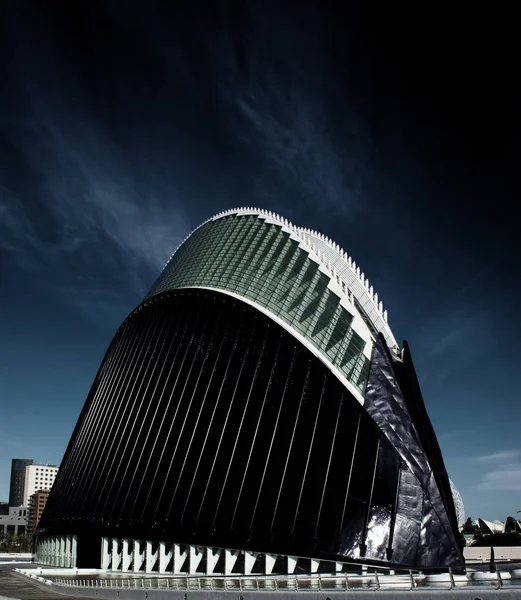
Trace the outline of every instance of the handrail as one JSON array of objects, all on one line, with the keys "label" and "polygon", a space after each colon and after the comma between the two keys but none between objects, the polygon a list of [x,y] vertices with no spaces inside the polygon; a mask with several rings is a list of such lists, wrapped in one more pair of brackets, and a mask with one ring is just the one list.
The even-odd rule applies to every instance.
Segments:
[{"label": "handrail", "polygon": [[501,589],[503,586],[503,582],[502,580],[500,571],[496,564],[497,587],[497,589]]},{"label": "handrail", "polygon": [[[132,579],[134,588],[148,589],[161,588],[180,590],[245,591],[250,592],[272,590],[283,593],[288,591],[307,592],[328,591],[344,591],[356,589],[360,591],[391,590],[410,591],[418,588],[418,583],[411,569],[408,574],[398,575],[385,575],[377,571],[364,574],[352,574],[344,573],[337,575],[322,574],[278,576],[241,576],[233,575],[223,576],[188,575],[173,577],[161,577],[160,573],[152,577],[139,577],[124,579],[101,578],[93,579],[72,579],[57,577],[48,583],[63,587],[130,588]],[[443,589],[472,588],[478,585],[469,578],[466,582],[456,583],[452,569],[448,569],[447,578],[434,585],[439,589],[439,584],[448,583]],[[496,589],[519,589],[520,585],[505,586],[500,570],[495,566]],[[425,589],[433,589],[432,584],[427,584]],[[489,581],[494,585],[494,578]]]}]

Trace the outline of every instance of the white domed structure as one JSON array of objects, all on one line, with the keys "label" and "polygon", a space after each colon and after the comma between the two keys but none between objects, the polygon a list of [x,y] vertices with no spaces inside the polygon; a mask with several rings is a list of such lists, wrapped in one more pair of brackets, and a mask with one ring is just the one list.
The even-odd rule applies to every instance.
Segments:
[{"label": "white domed structure", "polygon": [[465,511],[463,502],[462,497],[460,493],[454,484],[452,480],[449,479],[450,486],[454,502],[458,524],[461,528],[465,521]]}]

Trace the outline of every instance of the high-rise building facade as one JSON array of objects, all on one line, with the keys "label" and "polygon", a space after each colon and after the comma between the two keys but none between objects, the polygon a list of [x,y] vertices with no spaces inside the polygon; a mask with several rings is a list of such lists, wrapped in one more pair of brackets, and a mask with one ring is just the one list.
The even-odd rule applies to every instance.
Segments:
[{"label": "high-rise building facade", "polygon": [[43,464],[31,464],[26,466],[25,471],[23,505],[28,507],[30,497],[37,492],[41,490],[50,490],[52,487],[58,471],[58,467],[55,465]]},{"label": "high-rise building facade", "polygon": [[340,568],[351,561],[422,568],[463,565],[454,504],[441,453],[423,403],[408,346],[398,347],[379,298],[358,266],[337,244],[315,232],[297,227],[277,215],[253,209],[238,209],[219,214],[196,229],[177,250],[142,303],[124,321],[107,351],[72,436],[37,532],[39,561],[58,565],[56,548],[60,548],[60,564],[164,572],[231,572],[316,570],[326,561]]},{"label": "high-rise building facade", "polygon": [[27,528],[29,532],[34,533],[39,523],[49,496],[50,491],[48,490],[40,490],[32,494],[29,499],[28,508],[28,520]]},{"label": "high-rise building facade", "polygon": [[27,465],[32,465],[34,461],[31,459],[25,459],[13,458],[12,461],[10,485],[9,506],[15,507],[20,506],[28,506],[24,503],[25,481],[25,470]]}]

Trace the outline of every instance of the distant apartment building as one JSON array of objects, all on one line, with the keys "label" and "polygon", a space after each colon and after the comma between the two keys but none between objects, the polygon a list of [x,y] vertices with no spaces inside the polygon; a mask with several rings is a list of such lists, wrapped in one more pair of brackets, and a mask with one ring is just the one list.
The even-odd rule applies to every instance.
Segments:
[{"label": "distant apartment building", "polygon": [[7,515],[0,515],[0,535],[7,535],[11,534],[20,535],[27,533],[27,508],[21,506],[19,507],[9,507],[9,511]]},{"label": "distant apartment building", "polygon": [[41,490],[31,495],[29,500],[28,517],[28,522],[27,529],[29,533],[33,533],[36,529],[41,517],[50,493],[49,490]]},{"label": "distant apartment building", "polygon": [[13,458],[12,461],[9,500],[9,506],[12,507],[27,506],[27,498],[24,502],[25,494],[25,487],[26,467],[33,464],[33,459],[27,459]]},{"label": "distant apartment building", "polygon": [[30,497],[37,492],[44,490],[50,490],[53,484],[58,471],[58,467],[54,465],[36,464],[26,465],[25,474],[24,492],[23,501],[23,506],[28,506]]},{"label": "distant apartment building", "polygon": [[[13,458],[12,464],[10,484],[9,503],[1,503],[0,510],[0,534],[6,535],[11,534],[19,535],[32,532],[39,521],[58,470],[57,465],[35,464],[33,459],[25,459]],[[29,508],[30,500],[34,496],[31,508]]]}]

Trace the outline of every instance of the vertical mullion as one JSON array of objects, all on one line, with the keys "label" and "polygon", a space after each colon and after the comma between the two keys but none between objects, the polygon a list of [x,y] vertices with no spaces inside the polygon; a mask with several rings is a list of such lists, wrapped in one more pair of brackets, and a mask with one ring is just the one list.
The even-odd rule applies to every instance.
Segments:
[{"label": "vertical mullion", "polygon": [[311,454],[313,449],[313,445],[316,432],[318,420],[320,413],[321,406],[327,380],[325,376],[324,377],[322,388],[319,400],[311,438],[304,471],[297,504],[295,511],[291,534],[294,535],[295,530],[296,522],[298,515],[304,487],[306,482],[306,478],[310,460]]},{"label": "vertical mullion", "polygon": [[[172,336],[171,343],[167,355],[167,359],[171,348],[176,341],[177,345],[174,357],[170,362],[169,369],[164,382],[163,387],[156,405],[156,411],[150,428],[149,435],[152,431],[153,424],[162,405],[163,397],[168,384],[179,354],[179,351],[186,336],[190,319],[187,318],[179,340],[177,337],[178,330],[176,330],[176,335]],[[131,511],[131,515],[135,512],[136,505],[141,489],[143,489],[143,483],[149,468],[159,438],[159,434],[163,429],[165,418],[171,403],[173,395],[173,389],[169,396],[165,407],[162,412],[161,422],[155,431],[156,435],[151,449],[149,453],[147,462],[144,469],[142,469],[142,476],[138,492],[135,496]],[[148,440],[148,435],[141,452],[143,453]],[[177,319],[178,326],[182,322],[179,314]],[[142,460],[140,456],[139,462]]]},{"label": "vertical mullion", "polygon": [[[191,332],[197,326],[202,310],[203,309],[199,306],[194,318],[195,323],[191,324],[192,313],[188,315],[182,337],[178,344],[175,356],[171,364],[171,366],[163,392],[166,388],[168,382],[171,375],[184,340],[187,335],[190,336]],[[170,392],[167,404],[163,413],[163,417],[158,430],[162,431],[165,421],[166,415],[174,397],[177,386],[188,352],[192,345],[193,338],[188,340],[184,351],[182,360],[176,375],[174,383]],[[152,481],[149,487],[148,493],[142,508],[141,519],[142,519],[149,501],[150,495],[155,483],[166,448],[166,443],[158,460]],[[178,403],[168,429],[166,440],[170,440],[170,436],[179,408],[179,403]],[[148,471],[157,443],[158,437],[156,437],[144,473]],[[137,497],[132,508],[135,510]],[[189,333],[189,325],[193,326]]]},{"label": "vertical mullion", "polygon": [[83,444],[86,433],[88,429],[87,425],[93,416],[89,413],[93,410],[97,413],[102,402],[101,398],[105,387],[110,379],[112,368],[121,352],[125,337],[120,337],[117,341],[112,343],[108,358],[108,364],[104,363],[103,374],[99,380],[99,384],[94,394],[91,398],[89,408],[85,413],[80,426],[74,439],[74,443],[71,447],[60,475],[60,486],[55,488],[53,496],[53,504],[57,507],[61,502],[63,495],[68,488],[76,471],[75,465],[78,459],[79,446]]},{"label": "vertical mullion", "polygon": [[[171,392],[170,399],[171,400],[175,391],[176,391],[180,376],[189,351],[192,347],[194,340],[193,331],[196,330],[202,311],[202,307],[199,305],[195,321],[192,328],[192,335],[185,349],[182,361],[180,366]],[[151,492],[154,486],[165,452],[167,450],[166,443],[161,452],[156,468],[153,479],[151,484],[142,510],[141,517],[142,519],[149,501]],[[170,424],[166,439],[169,440],[180,406],[182,396],[182,392],[180,397]],[[160,499],[158,497],[154,512],[154,518],[156,517]],[[163,493],[166,482],[166,477],[163,484],[161,495]]]},{"label": "vertical mullion", "polygon": [[386,549],[386,554],[387,560],[391,560],[393,552],[393,542],[396,519],[398,508],[400,489],[401,465],[399,465],[397,470],[396,489],[394,503],[391,510],[391,517],[389,533],[388,542],[388,546]]},{"label": "vertical mullion", "polygon": [[[205,354],[195,385],[185,416],[174,452],[172,456],[172,463],[184,430],[191,408],[193,401],[196,396],[204,367],[210,356],[214,339],[219,328],[219,320],[222,310],[222,302],[219,307],[219,311],[212,331]],[[182,465],[177,478],[177,482],[171,497],[170,503],[166,513],[168,518],[172,508],[173,504],[184,469],[199,420],[206,398],[206,393],[201,403],[197,418],[193,428],[191,437],[185,455]],[[207,388],[211,383],[216,366],[214,365]],[[219,346],[222,347],[224,336]]]},{"label": "vertical mullion", "polygon": [[[128,434],[125,446],[120,452],[120,460],[114,476],[114,482],[122,466],[123,460],[130,444],[134,444],[126,463],[122,478],[125,482],[129,467],[132,463],[132,459],[151,404],[149,399],[145,414],[142,418],[137,434],[133,438],[134,430],[136,426],[138,417],[146,400],[149,387],[158,367],[159,359],[162,351],[158,350],[158,354],[156,362],[151,367],[150,361],[140,379],[139,385],[135,395],[136,399],[140,399],[132,425]],[[153,355],[154,349],[169,335],[172,325],[170,321],[167,331],[163,333],[163,318],[168,309],[163,304],[159,319],[159,327],[156,338],[151,342]],[[114,500],[110,515],[111,518],[115,507],[116,507],[122,487],[120,486]],[[117,510],[121,515],[123,507]],[[145,390],[141,390],[146,381]]]},{"label": "vertical mullion", "polygon": [[[170,341],[163,357],[161,368],[150,397],[148,410],[154,401],[157,390],[162,377],[168,363],[168,357],[181,325],[181,321],[178,317],[175,321],[171,320],[167,331],[165,335],[165,342],[170,337]],[[162,393],[155,403],[155,409],[144,441],[141,448],[131,480],[128,486],[127,491],[121,510],[123,512],[128,500],[128,496],[135,480],[151,432],[152,432],[156,417],[162,402]],[[142,428],[145,422],[146,414],[143,420]],[[175,331],[171,334],[173,327],[175,327]],[[138,438],[141,433],[141,429],[140,431]]]},{"label": "vertical mullion", "polygon": [[[248,346],[242,360],[240,369],[230,402],[217,448],[205,491],[204,496],[206,495],[217,459],[228,421],[232,408],[234,404],[237,391],[246,360],[249,355],[254,330],[252,328],[250,335]],[[224,479],[212,522],[212,527],[214,527],[218,512],[221,505],[222,499],[230,471],[234,452],[237,445],[238,434],[237,433],[233,450]],[[254,381],[257,376],[264,353],[264,349],[267,341],[268,334],[266,331],[257,363],[253,379]],[[199,515],[204,501],[203,497],[197,517],[199,520]]]},{"label": "vertical mullion", "polygon": [[314,537],[317,538],[318,531],[318,527],[321,515],[324,498],[329,477],[330,470],[332,458],[334,450],[338,427],[340,417],[343,403],[343,397],[341,397],[338,410],[333,437],[332,440],[331,449],[329,455],[327,468],[324,482],[321,497],[319,508],[315,525]]},{"label": "vertical mullion", "polygon": [[238,494],[230,525],[230,529],[233,529],[236,513],[242,494],[244,483],[246,479],[251,458],[257,438],[258,431],[260,427],[260,423],[264,414],[264,409],[271,387],[275,371],[277,366],[280,350],[280,338],[277,348],[264,394],[260,411],[255,428],[255,430],[250,445],[248,456]]},{"label": "vertical mullion", "polygon": [[[107,437],[112,439],[108,451],[106,444],[104,452],[106,457],[102,467],[98,472],[100,475],[104,474],[104,477],[98,477],[98,482],[103,480],[102,487],[98,490],[97,484],[93,496],[98,498],[94,514],[98,513],[100,506],[100,501],[104,496],[105,491],[110,478],[109,476],[113,467],[120,447],[122,442],[122,434],[127,428],[129,416],[126,403],[123,401],[130,387],[129,399],[131,397],[137,378],[141,372],[143,365],[143,358],[146,354],[149,341],[155,333],[159,325],[159,317],[154,310],[152,320],[144,340],[138,340],[137,346],[139,349],[137,355],[129,365],[126,377],[127,381],[123,392],[117,395],[119,407]],[[104,509],[114,483],[114,479],[110,484],[109,493],[105,495]],[[109,466],[109,457],[112,459]],[[125,423],[122,419],[126,416]],[[132,412],[133,407],[129,410]],[[137,376],[135,372],[137,368]],[[119,378],[123,379],[123,375]]]},{"label": "vertical mullion", "polygon": [[[282,396],[280,401],[276,419],[266,459],[254,508],[250,524],[250,530],[253,530],[253,524],[258,506],[259,500],[261,495],[268,466],[271,456],[274,440],[276,435],[281,412],[283,407],[288,385],[289,378],[290,378],[293,371],[296,354],[296,347],[295,345],[293,352]],[[279,340],[279,348],[280,346],[283,340]]]},{"label": "vertical mullion", "polygon": [[[228,480],[230,470],[233,463],[239,439],[240,439],[245,418],[249,405],[252,393],[257,376],[259,370],[264,356],[263,352],[261,350],[257,363],[255,373],[253,377],[242,413],[237,433],[235,439],[225,478],[223,484],[219,501],[219,504],[216,510],[216,516],[221,502],[222,496]],[[233,525],[233,518],[231,523]],[[276,358],[278,355],[277,351]]]},{"label": "vertical mullion", "polygon": [[[213,475],[213,471],[218,457],[230,414],[234,403],[240,379],[247,359],[249,355],[251,343],[253,336],[253,331],[250,333],[248,346],[242,358],[239,372],[228,408],[223,426],[221,432],[210,471],[200,505],[197,513],[196,522],[198,522],[210,483]],[[216,512],[214,515],[213,524],[215,523]],[[221,496],[219,500],[219,504],[222,496],[222,489],[221,491]]]},{"label": "vertical mullion", "polygon": [[353,448],[350,467],[349,472],[347,485],[341,517],[338,534],[338,538],[341,539],[342,527],[344,522],[347,503],[348,498],[350,490],[351,482],[355,459],[360,428],[361,420],[361,412],[358,416],[357,426]]},{"label": "vertical mullion", "polygon": [[[192,491],[206,445],[208,437],[214,421],[214,417],[219,404],[220,403],[221,395],[227,376],[230,365],[236,349],[239,338],[239,334],[241,329],[242,322],[241,320],[241,325],[239,325],[228,359],[224,374],[223,375],[217,396],[214,403],[214,406],[210,420],[201,449],[199,456],[186,497],[185,503],[181,517],[181,522],[182,522]],[[223,335],[223,342],[225,338]]]},{"label": "vertical mullion", "polygon": [[[89,446],[94,445],[94,440],[98,441],[93,451],[87,475],[90,476],[91,471],[95,464],[99,463],[109,439],[105,434],[113,421],[113,414],[118,412],[120,405],[118,401],[120,387],[123,385],[124,378],[121,377],[121,371],[127,372],[138,350],[139,344],[135,342],[140,338],[145,327],[144,324],[137,315],[135,321],[126,333],[126,344],[122,353],[120,361],[115,365],[111,375],[110,385],[103,390],[103,396],[100,400],[104,407],[101,413],[104,417],[101,427],[98,427],[98,422],[93,418],[90,434],[87,442]],[[130,353],[130,358],[126,355]]]},{"label": "vertical mullion", "polygon": [[89,443],[99,417],[106,411],[105,394],[106,389],[110,387],[113,381],[113,374],[124,359],[127,350],[129,345],[129,323],[122,332],[115,346],[115,351],[105,372],[104,378],[95,393],[88,411],[79,430],[67,461],[67,478],[63,480],[62,490],[64,491],[76,473],[77,476],[77,465],[80,456],[84,456],[84,445]]},{"label": "vertical mullion", "polygon": [[273,531],[274,522],[276,517],[281,494],[288,466],[294,440],[299,420],[303,400],[306,395],[307,386],[311,369],[311,361],[308,362],[308,367],[304,381],[302,391],[300,395],[299,403],[291,436],[290,443],[287,453],[282,477],[277,496],[277,498],[274,510],[270,527],[270,532]]},{"label": "vertical mullion", "polygon": [[[118,402],[120,389],[124,384],[122,373],[128,373],[140,347],[139,340],[145,327],[144,323],[138,317],[132,329],[129,333],[129,343],[127,348],[130,352],[130,357],[122,356],[121,369],[119,364],[115,370],[112,384],[105,394],[104,400],[106,417],[104,423],[93,422],[92,435],[88,443],[90,446],[97,440],[94,450],[90,458],[89,468],[84,470],[84,477],[79,479],[75,497],[81,502],[79,509],[81,511],[92,503],[87,504],[89,495],[83,493],[85,484],[99,465],[111,437],[109,433],[115,421],[113,417],[114,413],[119,414],[122,402]],[[94,487],[91,501],[95,497],[101,478],[99,478]]]},{"label": "vertical mullion", "polygon": [[[156,518],[158,509],[161,503],[171,472],[186,422],[197,387],[197,383],[201,375],[204,364],[204,358],[197,378],[196,383],[183,419],[180,432],[177,436],[177,440],[173,451],[170,458],[169,466],[165,475],[163,485],[157,501],[156,510],[154,515],[154,519]],[[197,348],[193,355],[189,370],[184,382],[183,388],[180,395],[178,407],[182,405],[185,391],[189,382],[194,366],[198,360],[198,353]],[[204,323],[202,333],[195,345],[200,343],[201,338],[204,339],[210,318],[210,314],[207,313]],[[197,332],[195,328],[193,332]],[[207,348],[206,353],[209,351]]]},{"label": "vertical mullion", "polygon": [[369,517],[371,511],[374,488],[377,471],[381,439],[382,438],[378,437],[377,446],[375,455],[373,473],[371,485],[370,493],[365,513],[364,522],[362,533],[362,542],[360,545],[360,555],[361,557],[365,556],[366,551],[367,547],[366,541]]}]

